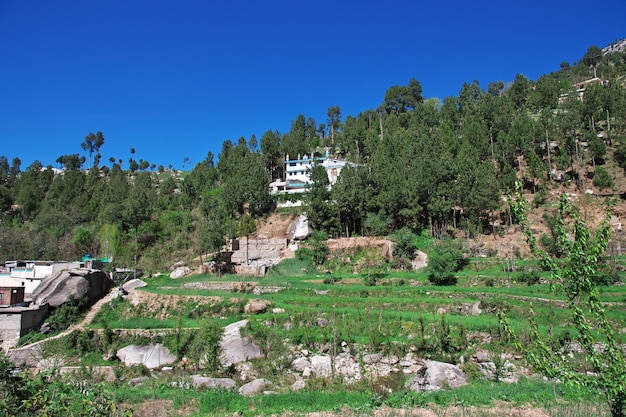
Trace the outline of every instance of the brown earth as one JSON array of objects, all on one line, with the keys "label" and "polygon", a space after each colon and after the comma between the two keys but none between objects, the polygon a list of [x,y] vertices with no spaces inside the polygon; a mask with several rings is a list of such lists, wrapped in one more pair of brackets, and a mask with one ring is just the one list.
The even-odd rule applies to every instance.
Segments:
[{"label": "brown earth", "polygon": [[[467,407],[453,406],[444,408],[434,405],[428,408],[394,409],[386,407],[381,407],[374,410],[369,410],[366,414],[376,417],[436,417],[440,416],[453,417],[550,417],[549,412],[545,409],[528,405],[524,406],[516,406],[503,402],[497,402],[493,407]],[[173,400],[153,400],[144,402],[133,407],[135,417],[156,417],[185,416],[199,412],[196,404],[189,404],[183,409],[173,409]],[[313,412],[305,414],[286,411],[275,417],[294,417],[298,416],[313,417],[355,417],[364,415],[362,411],[355,411],[345,408],[339,411]],[[598,410],[589,405],[589,415],[595,415]],[[575,409],[580,413],[580,405],[573,404],[570,408]],[[568,405],[560,405],[559,411],[568,410]],[[232,417],[239,416],[236,412]]]},{"label": "brown earth", "polygon": [[[562,192],[566,193],[570,199],[579,209],[582,217],[591,228],[596,228],[604,216],[604,200],[599,190],[593,190],[595,194],[588,194],[579,192],[572,186],[565,187],[561,186],[550,191],[546,199],[548,203],[537,209],[530,207],[534,195],[529,193],[524,196],[528,203],[528,214],[529,220],[536,235],[548,232],[548,227],[543,217],[547,207],[551,212],[558,207],[558,200]],[[530,256],[525,236],[519,226],[507,226],[505,221],[502,219],[495,223],[499,233],[481,235],[468,239],[468,244],[475,252],[488,253],[503,258],[514,258],[516,253],[524,257]],[[256,238],[290,238],[291,223],[297,218],[297,214],[285,213],[277,213],[257,222]],[[350,237],[352,238],[329,239],[327,245],[331,253],[362,247],[375,247],[380,248],[384,256],[388,256],[386,246],[389,241],[384,237]],[[615,209],[612,222],[614,231],[620,229],[626,218],[626,204],[618,199],[618,203]],[[465,238],[465,233],[461,230],[456,233],[456,238]],[[503,201],[503,207],[506,207],[506,201]]]}]

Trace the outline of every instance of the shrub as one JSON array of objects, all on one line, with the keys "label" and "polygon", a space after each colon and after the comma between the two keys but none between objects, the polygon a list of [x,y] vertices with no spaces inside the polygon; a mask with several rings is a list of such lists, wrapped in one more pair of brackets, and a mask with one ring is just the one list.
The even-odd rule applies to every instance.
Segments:
[{"label": "shrub", "polygon": [[602,190],[606,188],[614,188],[615,185],[613,179],[607,171],[607,170],[602,167],[597,167],[595,173],[593,180],[593,185],[601,189]]},{"label": "shrub", "polygon": [[525,283],[530,286],[536,284],[540,281],[540,277],[538,273],[534,271],[530,272],[523,272],[519,274],[518,278],[517,278],[519,282],[521,282]]},{"label": "shrub", "polygon": [[459,245],[450,239],[445,239],[438,244],[431,252],[429,256],[430,274],[428,279],[435,285],[454,285],[458,282],[454,273],[462,270],[466,263],[463,253]]}]

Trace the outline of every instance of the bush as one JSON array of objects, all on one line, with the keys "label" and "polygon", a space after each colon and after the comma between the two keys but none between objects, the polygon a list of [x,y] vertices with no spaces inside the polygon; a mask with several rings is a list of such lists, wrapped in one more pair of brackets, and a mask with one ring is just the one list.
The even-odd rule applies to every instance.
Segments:
[{"label": "bush", "polygon": [[601,189],[602,190],[608,188],[614,188],[615,185],[613,179],[610,175],[605,169],[601,167],[597,167],[595,173],[593,180],[593,185]]},{"label": "bush", "polygon": [[536,284],[540,281],[540,277],[538,273],[534,271],[530,272],[524,272],[519,274],[518,278],[517,278],[519,282],[521,282],[525,283],[530,286]]},{"label": "bush", "polygon": [[416,248],[414,244],[414,236],[410,229],[404,227],[396,232],[394,237],[395,243],[393,247],[394,258],[403,259],[411,261],[416,258]]},{"label": "bush", "polygon": [[449,239],[445,239],[434,248],[429,255],[430,274],[428,279],[435,285],[455,285],[457,282],[457,278],[453,273],[460,271],[467,264],[459,244]]},{"label": "bush", "polygon": [[329,252],[325,242],[328,238],[326,232],[322,231],[314,231],[306,242],[301,248],[297,250],[296,255],[300,260],[311,260],[316,265],[321,265],[325,262]]}]

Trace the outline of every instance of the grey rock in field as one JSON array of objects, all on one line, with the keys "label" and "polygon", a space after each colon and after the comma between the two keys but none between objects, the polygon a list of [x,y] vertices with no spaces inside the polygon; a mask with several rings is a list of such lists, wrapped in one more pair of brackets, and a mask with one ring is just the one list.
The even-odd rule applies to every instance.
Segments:
[{"label": "grey rock in field", "polygon": [[480,308],[481,302],[479,301],[475,303],[474,303],[471,308],[470,313],[473,316],[478,316],[482,314],[482,309]]},{"label": "grey rock in field", "polygon": [[159,368],[176,362],[177,358],[169,352],[167,348],[160,344],[153,344],[148,346],[130,345],[118,350],[116,356],[127,366],[143,364],[149,369]]},{"label": "grey rock in field", "polygon": [[128,384],[131,386],[137,386],[141,385],[145,382],[149,380],[149,377],[145,376],[140,376],[142,377],[137,377],[130,380],[129,380]]},{"label": "grey rock in field", "polygon": [[269,302],[265,300],[261,299],[253,299],[248,302],[244,308],[244,312],[248,314],[260,314],[265,312],[269,306]]},{"label": "grey rock in field", "polygon": [[249,397],[255,395],[264,391],[269,388],[273,388],[273,384],[271,381],[264,379],[256,379],[244,385],[239,388],[239,393],[245,397]]},{"label": "grey rock in field", "polygon": [[194,389],[206,388],[209,389],[215,389],[215,388],[227,390],[234,390],[237,385],[233,379],[229,378],[217,378],[205,377],[198,375],[192,375],[192,384]]},{"label": "grey rock in field", "polygon": [[185,266],[181,266],[173,270],[170,275],[170,278],[175,279],[183,278],[184,277],[191,273],[191,269],[190,268]]},{"label": "grey rock in field", "polygon": [[326,319],[322,318],[318,318],[316,322],[317,322],[318,327],[323,328],[327,327],[329,323],[330,322]]},{"label": "grey rock in field", "polygon": [[426,360],[424,364],[405,385],[406,388],[416,392],[423,391],[436,391],[442,389],[443,387],[456,388],[467,385],[467,378],[464,372],[458,366],[442,362]]},{"label": "grey rock in field", "polygon": [[330,356],[316,355],[310,358],[311,366],[311,370],[314,375],[318,377],[329,377],[332,373],[331,360]]},{"label": "grey rock in field", "polygon": [[147,283],[140,279],[132,279],[122,285],[122,289],[128,293],[129,292],[137,288],[146,287]]},{"label": "grey rock in field", "polygon": [[293,391],[299,391],[305,388],[306,388],[306,382],[302,379],[298,379],[290,386],[290,390]]},{"label": "grey rock in field", "polygon": [[363,362],[366,364],[371,364],[379,362],[383,357],[383,353],[376,353],[374,354],[369,354],[363,355]]},{"label": "grey rock in field", "polygon": [[291,364],[293,369],[298,372],[304,372],[305,368],[309,368],[312,366],[310,361],[303,357],[302,357],[295,359]]},{"label": "grey rock in field", "polygon": [[252,342],[249,338],[242,337],[239,330],[248,323],[248,320],[241,320],[241,321],[233,323],[225,327],[220,344],[222,352],[220,359],[222,366],[226,367],[243,362],[248,360],[263,357],[259,347]]},{"label": "grey rock in field", "polygon": [[179,261],[175,263],[170,267],[170,271],[174,271],[176,269],[181,267],[186,266],[186,262],[184,261]]}]

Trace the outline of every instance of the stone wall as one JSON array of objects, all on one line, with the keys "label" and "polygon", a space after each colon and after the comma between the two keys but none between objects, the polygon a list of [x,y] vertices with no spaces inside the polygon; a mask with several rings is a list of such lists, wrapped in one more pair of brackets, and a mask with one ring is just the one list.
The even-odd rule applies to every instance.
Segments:
[{"label": "stone wall", "polygon": [[239,239],[239,250],[233,252],[231,258],[231,262],[235,264],[242,264],[246,262],[246,259],[250,260],[267,259],[276,259],[280,258],[281,251],[287,249],[288,243],[288,239],[251,239],[247,242],[246,237]]}]

